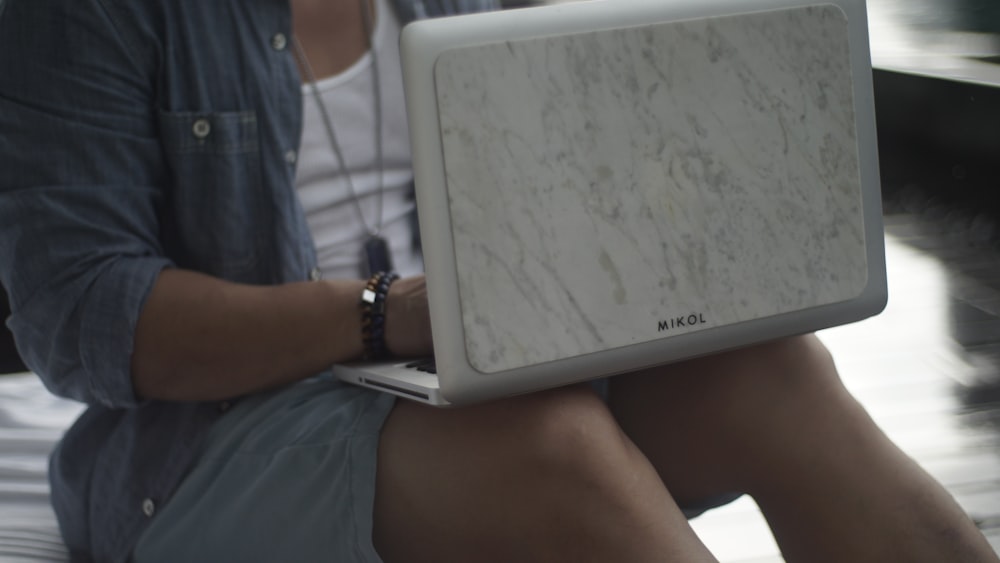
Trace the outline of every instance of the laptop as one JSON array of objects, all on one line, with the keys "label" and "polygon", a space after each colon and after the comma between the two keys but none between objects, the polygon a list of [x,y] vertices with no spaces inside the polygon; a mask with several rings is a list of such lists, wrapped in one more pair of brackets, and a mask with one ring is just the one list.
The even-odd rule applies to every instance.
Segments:
[{"label": "laptop", "polygon": [[859,320],[880,312],[887,299],[871,71],[864,0],[594,0],[414,22],[402,30],[401,48],[434,346],[434,368],[410,359],[334,366],[335,375],[344,380],[438,406],[467,404],[622,373]]}]

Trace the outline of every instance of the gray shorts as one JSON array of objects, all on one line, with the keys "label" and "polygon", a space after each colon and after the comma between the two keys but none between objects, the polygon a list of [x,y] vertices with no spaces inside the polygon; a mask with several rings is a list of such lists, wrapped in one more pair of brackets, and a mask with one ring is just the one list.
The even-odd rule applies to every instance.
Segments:
[{"label": "gray shorts", "polygon": [[[392,396],[355,387],[326,378],[316,378],[288,388],[243,399],[210,430],[203,455],[139,540],[133,556],[137,563],[160,561],[341,561],[381,563],[372,543],[372,529],[377,449],[380,430],[395,401]],[[684,512],[691,516],[735,498],[729,495]],[[597,381],[594,388],[606,397],[606,384]]]}]

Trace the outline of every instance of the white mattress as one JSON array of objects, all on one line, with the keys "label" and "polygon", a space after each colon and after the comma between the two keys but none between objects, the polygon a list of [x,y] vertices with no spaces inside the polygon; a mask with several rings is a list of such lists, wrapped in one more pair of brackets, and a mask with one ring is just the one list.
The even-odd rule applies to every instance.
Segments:
[{"label": "white mattress", "polygon": [[0,376],[0,561],[9,562],[68,561],[68,556],[60,538],[55,516],[50,506],[47,473],[48,456],[57,441],[83,409],[83,405],[51,396],[37,377],[29,373]]}]

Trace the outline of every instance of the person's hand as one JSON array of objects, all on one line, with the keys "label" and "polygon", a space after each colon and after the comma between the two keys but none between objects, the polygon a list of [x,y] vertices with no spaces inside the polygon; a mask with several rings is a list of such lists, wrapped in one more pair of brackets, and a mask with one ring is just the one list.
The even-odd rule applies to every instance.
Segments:
[{"label": "person's hand", "polygon": [[433,351],[428,304],[424,275],[398,279],[391,285],[386,299],[385,328],[385,342],[389,352],[396,356],[430,356]]}]

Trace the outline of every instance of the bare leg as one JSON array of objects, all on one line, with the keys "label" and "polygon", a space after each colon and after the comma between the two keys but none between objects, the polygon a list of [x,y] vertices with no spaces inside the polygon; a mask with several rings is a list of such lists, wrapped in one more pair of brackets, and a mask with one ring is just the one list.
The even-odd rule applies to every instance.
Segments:
[{"label": "bare leg", "polygon": [[945,490],[886,438],[842,385],[826,349],[813,337],[802,337],[679,364],[655,373],[621,377],[613,383],[611,405],[623,428],[656,467],[668,489],[681,504],[726,491],[750,492],[760,505],[787,560],[812,562],[959,561],[998,561],[990,546]]},{"label": "bare leg", "polygon": [[440,410],[400,401],[383,430],[379,450],[374,537],[377,550],[386,562],[436,562],[620,561],[625,562],[714,561],[693,532],[650,464],[618,427],[604,403],[588,388],[572,387],[456,410]]}]

